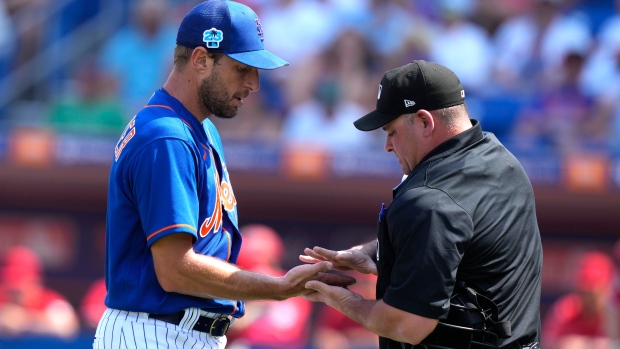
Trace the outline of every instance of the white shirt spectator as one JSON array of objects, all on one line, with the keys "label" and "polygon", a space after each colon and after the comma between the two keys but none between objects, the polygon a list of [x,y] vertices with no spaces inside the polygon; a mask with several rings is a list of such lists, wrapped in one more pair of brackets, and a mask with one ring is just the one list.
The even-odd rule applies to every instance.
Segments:
[{"label": "white shirt spectator", "polygon": [[[527,66],[536,56],[538,33],[538,24],[532,12],[505,21],[498,29],[495,38],[495,68],[501,74],[518,80],[526,71]],[[571,51],[584,52],[589,49],[592,39],[589,26],[585,19],[577,15],[565,15],[556,10],[547,26],[541,34],[538,57],[543,71],[556,70],[561,63],[562,58]]]},{"label": "white shirt spectator", "polygon": [[590,95],[607,96],[610,98],[620,99],[620,13],[616,13],[616,15],[608,19],[602,26],[597,38],[598,45],[589,57],[584,68],[583,81],[584,90]]},{"label": "white shirt spectator", "polygon": [[489,35],[483,28],[471,22],[461,19],[455,19],[454,21],[448,22],[438,28],[436,33],[432,40],[429,41],[429,60],[433,61],[448,67],[456,73],[466,90],[481,90],[487,87],[491,76],[492,58],[492,47]]},{"label": "white shirt spectator", "polygon": [[15,33],[13,21],[9,14],[3,1],[0,1],[0,74],[5,73],[5,69],[9,68],[10,61],[16,50]]},{"label": "white shirt spectator", "polygon": [[351,101],[341,101],[334,106],[333,114],[328,116],[325,105],[316,99],[311,99],[293,107],[285,120],[281,130],[282,139],[286,144],[297,145],[302,144],[329,150],[337,151],[342,149],[349,150],[359,147],[366,147],[372,139],[368,135],[355,129],[353,122],[367,113],[365,109]]},{"label": "white shirt spectator", "polygon": [[602,26],[597,38],[598,44],[596,49],[588,58],[585,65],[581,80],[582,88],[586,94],[593,96],[604,105],[608,105],[614,110],[612,119],[610,123],[610,144],[615,151],[620,151],[620,12],[616,12],[614,16],[609,18]]},{"label": "white shirt spectator", "polygon": [[338,35],[338,26],[334,15],[334,11],[330,11],[329,5],[317,0],[278,0],[262,7],[260,18],[265,35],[265,45],[270,51],[288,61],[291,65],[309,56],[313,56],[324,50]]}]

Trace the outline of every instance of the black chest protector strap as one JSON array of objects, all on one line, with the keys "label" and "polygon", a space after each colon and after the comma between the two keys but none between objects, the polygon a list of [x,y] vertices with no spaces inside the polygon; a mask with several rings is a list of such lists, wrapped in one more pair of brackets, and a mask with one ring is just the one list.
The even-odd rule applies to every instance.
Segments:
[{"label": "black chest protector strap", "polygon": [[511,321],[498,321],[499,314],[499,310],[496,304],[492,300],[487,297],[482,295],[471,288],[467,287],[464,282],[459,282],[458,287],[466,293],[468,299],[479,309],[480,309],[482,314],[485,318],[485,323],[501,338],[507,338],[511,336]]},{"label": "black chest protector strap", "polygon": [[457,282],[450,300],[450,309],[447,319],[440,320],[435,330],[418,345],[412,348],[445,349],[474,349],[499,348],[499,339],[511,337],[511,321],[499,321],[499,311],[497,305],[490,299],[480,294],[471,288],[467,287],[464,282]]}]

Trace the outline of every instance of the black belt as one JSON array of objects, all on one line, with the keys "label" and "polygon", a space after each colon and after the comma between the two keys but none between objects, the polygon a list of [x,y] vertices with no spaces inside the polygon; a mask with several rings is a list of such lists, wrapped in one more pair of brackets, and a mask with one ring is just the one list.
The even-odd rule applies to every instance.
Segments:
[{"label": "black belt", "polygon": [[[228,317],[222,317],[212,318],[204,316],[200,316],[196,323],[193,327],[192,330],[209,333],[211,336],[216,337],[224,336],[230,327],[231,321]],[[149,318],[155,319],[170,323],[178,326],[185,315],[185,311],[181,311],[171,314],[149,314]]]}]

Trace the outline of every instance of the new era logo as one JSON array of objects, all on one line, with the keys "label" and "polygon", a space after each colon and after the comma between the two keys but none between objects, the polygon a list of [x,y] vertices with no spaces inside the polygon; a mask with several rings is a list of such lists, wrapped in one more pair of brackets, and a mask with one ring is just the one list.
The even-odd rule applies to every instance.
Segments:
[{"label": "new era logo", "polygon": [[406,108],[414,106],[416,103],[413,101],[405,99],[404,101],[405,105]]}]

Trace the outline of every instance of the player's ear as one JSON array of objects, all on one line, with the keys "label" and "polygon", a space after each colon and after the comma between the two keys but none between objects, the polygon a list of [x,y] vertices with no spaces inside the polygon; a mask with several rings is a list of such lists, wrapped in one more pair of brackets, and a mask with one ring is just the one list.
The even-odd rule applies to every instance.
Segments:
[{"label": "player's ear", "polygon": [[204,73],[209,74],[214,63],[214,59],[210,57],[208,52],[206,48],[198,46],[194,49],[191,56],[191,63],[195,70],[196,70],[200,73]]}]

